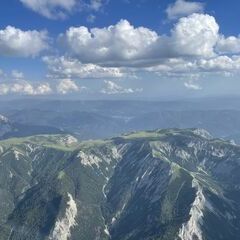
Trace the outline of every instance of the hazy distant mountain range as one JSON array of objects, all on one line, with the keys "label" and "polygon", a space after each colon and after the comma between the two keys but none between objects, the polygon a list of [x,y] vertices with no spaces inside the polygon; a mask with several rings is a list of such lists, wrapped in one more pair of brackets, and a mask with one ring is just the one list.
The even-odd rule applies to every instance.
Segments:
[{"label": "hazy distant mountain range", "polygon": [[11,122],[26,126],[37,126],[53,128],[52,131],[60,130],[72,134],[80,139],[87,139],[110,138],[129,131],[152,130],[162,128],[204,128],[217,137],[233,139],[237,142],[240,142],[240,99],[213,99],[211,100],[202,100],[171,102],[116,101],[75,101],[41,100],[23,100],[7,102],[3,102],[0,107],[0,113],[8,117]]},{"label": "hazy distant mountain range", "polygon": [[240,147],[235,143],[240,143],[240,101],[233,99],[206,102],[202,101],[178,102],[97,101],[20,100],[0,103],[0,239],[23,240],[96,240],[222,240],[238,240],[240,215],[239,201],[240,197],[239,175],[240,169]]},{"label": "hazy distant mountain range", "polygon": [[12,137],[20,137],[29,136],[37,134],[59,134],[64,132],[55,127],[51,126],[42,126],[30,124],[26,124],[15,122],[10,121],[8,118],[2,115],[0,115],[0,139],[6,139]]}]

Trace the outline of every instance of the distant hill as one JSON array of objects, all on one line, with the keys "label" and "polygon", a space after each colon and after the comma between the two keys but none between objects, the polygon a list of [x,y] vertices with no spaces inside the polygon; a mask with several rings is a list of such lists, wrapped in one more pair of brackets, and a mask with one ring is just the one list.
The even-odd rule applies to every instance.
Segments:
[{"label": "distant hill", "polygon": [[6,139],[12,137],[23,137],[40,134],[59,134],[64,132],[55,127],[51,126],[44,126],[28,124],[24,124],[15,122],[11,122],[8,118],[2,115],[0,115],[0,139]]},{"label": "distant hill", "polygon": [[86,111],[77,110],[73,111],[68,110],[64,111],[54,110],[43,110],[28,108],[30,109],[18,110],[9,112],[7,115],[11,121],[24,125],[35,125],[56,128],[75,135],[80,139],[86,140],[90,139],[109,138],[114,137],[126,132],[132,131],[151,130],[163,128],[203,128],[207,130],[215,136],[222,138],[228,138],[240,143],[238,135],[240,135],[240,110],[163,110],[160,105],[158,111],[156,106],[148,108],[143,105],[141,114],[139,110],[142,103],[135,103],[135,107],[130,105],[124,109],[119,108],[112,102],[101,108],[91,108]]}]

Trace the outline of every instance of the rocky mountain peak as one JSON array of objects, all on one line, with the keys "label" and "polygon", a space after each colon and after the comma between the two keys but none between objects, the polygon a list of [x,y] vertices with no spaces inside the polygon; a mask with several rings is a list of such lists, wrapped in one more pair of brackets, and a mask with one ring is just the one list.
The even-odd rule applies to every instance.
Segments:
[{"label": "rocky mountain peak", "polygon": [[195,134],[208,139],[212,139],[213,137],[207,130],[199,128],[195,129],[193,131]]}]

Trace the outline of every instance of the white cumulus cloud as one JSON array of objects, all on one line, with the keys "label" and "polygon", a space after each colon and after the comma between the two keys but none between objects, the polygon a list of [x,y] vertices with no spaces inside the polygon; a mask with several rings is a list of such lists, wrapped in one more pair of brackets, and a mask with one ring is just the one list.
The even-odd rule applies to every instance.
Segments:
[{"label": "white cumulus cloud", "polygon": [[27,81],[23,80],[19,80],[14,82],[8,83],[4,83],[0,84],[0,95],[14,94],[25,95],[44,95],[52,93],[52,90],[49,84],[47,83],[42,83],[33,85],[33,84]]},{"label": "white cumulus cloud", "polygon": [[172,4],[170,4],[166,10],[167,15],[169,19],[176,19],[185,16],[187,16],[193,13],[202,13],[204,10],[204,4],[200,2],[194,2],[183,0],[176,0],[176,2]]},{"label": "white cumulus cloud", "polygon": [[72,11],[76,4],[77,3],[76,0],[20,0],[25,6],[38,13],[44,16],[45,17],[52,19],[65,18],[69,12],[70,13]]},{"label": "white cumulus cloud", "polygon": [[6,84],[0,84],[0,95],[7,95],[9,92],[9,86]]},{"label": "white cumulus cloud", "polygon": [[95,28],[89,29],[83,26],[77,27],[72,27],[68,29],[66,33],[60,36],[61,41],[67,46],[68,50],[82,62],[85,63],[97,63],[99,64],[104,63],[104,65],[123,65],[127,62],[131,62],[143,60],[149,57],[149,51],[153,51],[152,50],[153,45],[157,42],[158,38],[157,33],[147,28],[142,27],[136,28],[130,24],[127,20],[122,20],[115,25],[104,28]]},{"label": "white cumulus cloud", "polygon": [[67,94],[72,92],[76,92],[80,91],[80,88],[73,80],[69,79],[65,79],[61,80],[57,87],[57,92],[61,94]]},{"label": "white cumulus cloud", "polygon": [[198,69],[199,71],[204,70],[202,71],[221,72],[233,72],[239,70],[240,70],[240,56],[235,56],[231,57],[227,56],[217,56],[217,57],[209,59],[202,59],[197,62]]},{"label": "white cumulus cloud", "polygon": [[90,0],[90,3],[88,5],[89,8],[95,11],[99,11],[104,5],[105,3],[106,5],[106,1],[102,0]]},{"label": "white cumulus cloud", "polygon": [[23,79],[24,78],[24,74],[21,72],[17,70],[12,70],[11,74],[14,80],[15,79]]},{"label": "white cumulus cloud", "polygon": [[44,95],[52,93],[52,90],[49,83],[45,83],[38,85],[35,90],[35,95]]},{"label": "white cumulus cloud", "polygon": [[198,84],[195,82],[191,80],[189,81],[184,83],[184,86],[189,89],[194,90],[202,90],[202,87]]},{"label": "white cumulus cloud", "polygon": [[218,41],[216,48],[217,51],[222,54],[239,54],[240,52],[240,37],[231,36],[226,38],[223,36],[221,36]]},{"label": "white cumulus cloud", "polygon": [[20,0],[23,5],[35,12],[47,18],[56,20],[57,19],[64,19],[70,14],[75,11],[92,11],[96,12],[103,8],[105,4],[107,4],[108,0],[55,0]]},{"label": "white cumulus cloud", "polygon": [[139,89],[125,88],[121,86],[115,82],[107,80],[105,80],[104,83],[105,83],[105,87],[101,90],[101,93],[110,95],[121,94],[130,94],[140,92],[144,91],[142,90],[144,89]]},{"label": "white cumulus cloud", "polygon": [[0,30],[0,55],[4,56],[25,57],[34,57],[38,55],[44,50],[48,49],[48,35],[46,31],[38,31],[34,30],[30,31],[23,31],[19,29],[12,26],[8,26],[4,29]]},{"label": "white cumulus cloud", "polygon": [[193,14],[189,16],[181,18],[172,31],[172,40],[174,43],[173,47],[177,53],[181,56],[196,56],[209,57],[214,55],[214,48],[219,38],[219,26],[216,21],[214,17],[206,14]]},{"label": "white cumulus cloud", "polygon": [[44,58],[43,56],[43,61],[47,64],[49,71],[49,75],[53,78],[119,78],[124,76],[124,73],[118,68],[112,68],[102,67],[95,64],[84,64],[79,61],[79,60],[73,58],[63,57],[65,56],[57,57],[45,56]]},{"label": "white cumulus cloud", "polygon": [[115,25],[103,28],[95,28],[89,29],[83,26],[69,28],[64,35],[63,33],[60,37],[61,42],[67,47],[67,52],[77,58],[83,63],[94,63],[102,66],[123,67],[141,67],[149,65],[155,65],[164,59],[186,57],[212,57],[215,53],[214,48],[219,38],[219,27],[214,17],[206,14],[193,14],[189,16],[181,18],[176,24],[172,30],[170,36],[160,35],[150,29],[142,27],[135,28],[126,20],[122,20]]}]

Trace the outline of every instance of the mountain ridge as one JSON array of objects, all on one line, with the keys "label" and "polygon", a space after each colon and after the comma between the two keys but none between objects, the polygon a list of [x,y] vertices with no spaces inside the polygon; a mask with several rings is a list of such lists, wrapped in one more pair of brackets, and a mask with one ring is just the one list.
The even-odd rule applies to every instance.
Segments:
[{"label": "mountain ridge", "polygon": [[[145,239],[164,240],[168,239],[197,240],[209,240],[228,239],[235,240],[240,230],[237,224],[240,218],[240,211],[237,201],[240,195],[239,189],[238,176],[240,157],[240,146],[234,145],[229,142],[213,138],[206,131],[197,129],[170,129],[154,131],[135,132],[111,139],[80,142],[68,135],[44,135],[25,138],[0,141],[0,161],[1,167],[0,178],[6,180],[1,182],[0,189],[5,197],[0,206],[1,220],[0,239],[56,239],[60,240],[111,239],[117,240],[128,239],[134,240]],[[222,228],[215,230],[211,228],[211,224],[218,224]]]}]

